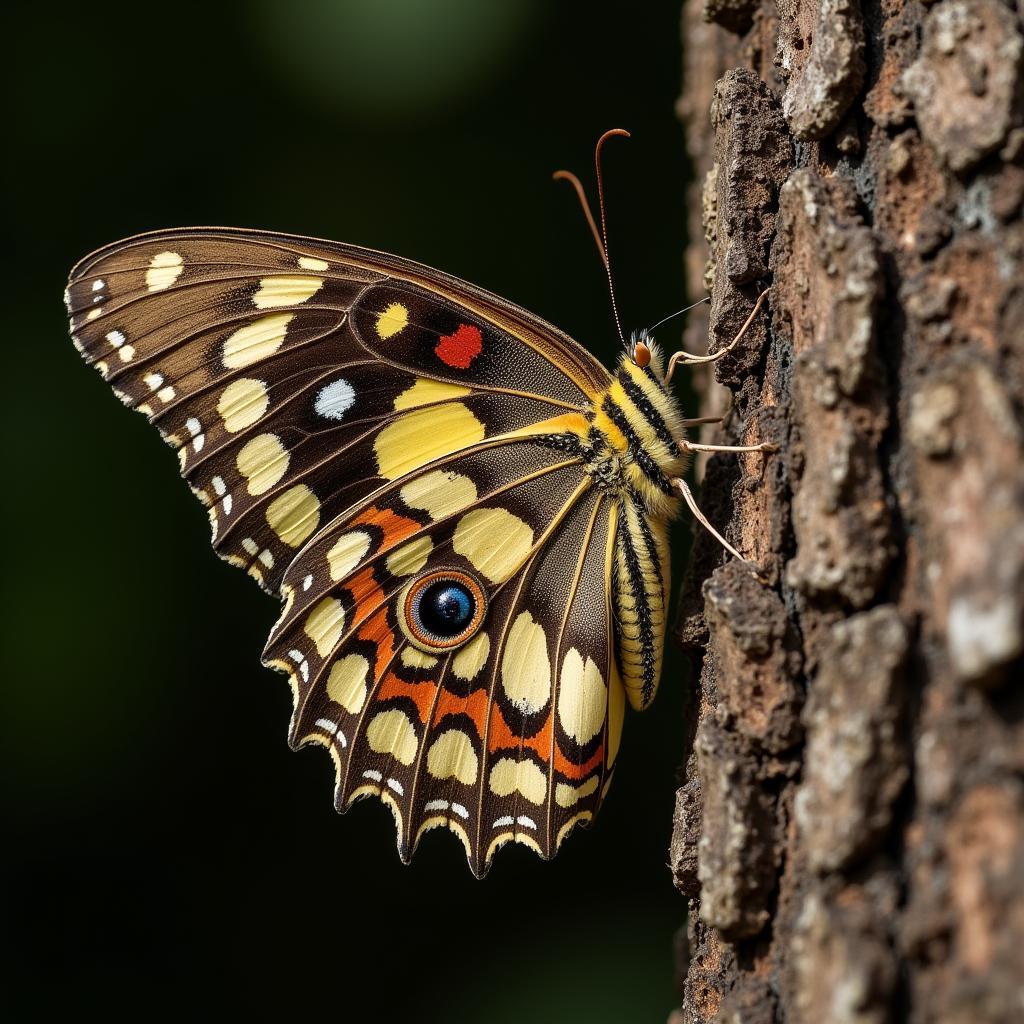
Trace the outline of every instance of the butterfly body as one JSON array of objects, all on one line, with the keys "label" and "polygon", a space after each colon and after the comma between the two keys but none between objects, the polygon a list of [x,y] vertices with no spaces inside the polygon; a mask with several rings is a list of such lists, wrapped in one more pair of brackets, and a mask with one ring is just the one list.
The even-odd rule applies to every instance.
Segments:
[{"label": "butterfly body", "polygon": [[75,344],[128,405],[147,415],[177,452],[182,472],[209,513],[215,550],[285,602],[264,653],[264,663],[288,673],[294,697],[290,742],[325,745],[336,761],[338,810],[372,794],[395,812],[400,855],[407,861],[425,831],[443,826],[461,838],[475,873],[483,874],[499,846],[515,840],[549,857],[576,824],[591,820],[608,789],[619,747],[625,701],[642,710],[653,698],[660,674],[669,588],[668,525],[679,509],[671,481],[684,470],[683,421],[657,355],[642,367],[627,352],[611,373],[567,336],[510,303],[448,276],[384,254],[323,241],[232,229],[182,229],[131,238],[95,253],[73,269],[67,298]]}]

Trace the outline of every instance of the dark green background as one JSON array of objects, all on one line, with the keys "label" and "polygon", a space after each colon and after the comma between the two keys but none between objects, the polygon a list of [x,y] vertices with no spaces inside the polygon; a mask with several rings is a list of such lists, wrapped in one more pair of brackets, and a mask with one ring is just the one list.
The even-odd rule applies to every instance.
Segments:
[{"label": "dark green background", "polygon": [[[591,179],[591,147],[601,129],[623,125],[635,136],[606,150],[613,253],[626,329],[647,325],[682,304],[684,155],[674,108],[679,78],[678,5],[481,0],[324,0],[314,3],[24,5],[8,16],[6,64],[6,286],[4,436],[7,446],[4,597],[5,923],[12,946],[1,996],[19,1019],[41,1019],[57,1007],[152,1015],[289,1008],[291,1014],[349,1020],[356,988],[382,1021],[662,1021],[674,1002],[671,938],[685,916],[666,864],[686,675],[672,650],[661,695],[650,714],[628,717],[616,784],[595,828],[576,834],[549,865],[522,849],[503,851],[485,882],[474,882],[453,836],[429,834],[411,869],[398,864],[389,811],[369,801],[340,818],[331,809],[332,769],[323,751],[288,752],[289,687],[256,660],[277,609],[245,577],[210,554],[206,515],[177,477],[175,455],[81,363],[68,340],[61,296],[68,267],[92,248],[138,231],[183,224],[245,225],[317,235],[389,250],[473,280],[555,321],[607,361],[617,350],[600,266],[570,189],[549,179],[563,165]],[[677,529],[676,562],[690,535]]]}]

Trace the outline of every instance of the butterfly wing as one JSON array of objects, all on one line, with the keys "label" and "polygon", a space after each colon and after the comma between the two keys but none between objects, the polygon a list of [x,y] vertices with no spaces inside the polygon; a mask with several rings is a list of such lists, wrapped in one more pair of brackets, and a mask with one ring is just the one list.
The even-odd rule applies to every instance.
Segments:
[{"label": "butterfly wing", "polygon": [[[335,802],[340,811],[367,794],[380,797],[395,813],[400,854],[408,861],[424,831],[445,826],[461,838],[475,874],[484,874],[497,847],[515,839],[546,857],[552,855],[574,823],[591,819],[607,785],[617,748],[625,697],[611,658],[611,610],[608,580],[617,505],[581,477],[579,461],[541,438],[457,455],[396,481],[322,531],[298,556],[283,578],[287,606],[268,643],[264,661],[290,674],[294,697],[291,744],[319,743],[329,747],[337,767]],[[466,645],[448,654],[424,653],[405,634],[400,623],[406,582],[438,570],[470,571],[485,585],[489,607],[483,626]]]},{"label": "butterfly wing", "polygon": [[[573,440],[587,430],[581,412],[609,382],[608,372],[569,337],[502,299],[427,268],[355,247],[282,235],[215,229],[186,229],[142,236],[101,249],[74,268],[66,295],[75,344],[128,405],[147,415],[178,453],[182,473],[209,510],[215,549],[287,601],[266,653],[267,662],[290,673],[296,698],[291,741],[328,743],[338,765],[338,807],[373,792],[392,805],[399,823],[399,848],[408,857],[425,828],[445,824],[464,839],[475,871],[484,871],[496,847],[512,838],[552,854],[573,821],[591,817],[604,790],[617,743],[615,713],[621,694],[611,653],[610,562],[617,510],[616,501],[591,487]],[[467,566],[487,584],[490,604],[485,628],[464,649],[434,660],[407,641],[398,622],[397,599],[407,577],[438,564]]]}]

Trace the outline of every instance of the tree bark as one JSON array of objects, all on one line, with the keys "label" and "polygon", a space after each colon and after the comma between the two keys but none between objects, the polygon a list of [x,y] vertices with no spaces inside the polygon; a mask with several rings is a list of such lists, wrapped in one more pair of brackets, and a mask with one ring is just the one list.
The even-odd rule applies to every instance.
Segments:
[{"label": "tree bark", "polygon": [[700,438],[723,443],[776,442],[778,455],[713,456],[703,467],[702,503],[712,522],[759,567],[759,579],[698,532],[677,628],[700,684],[691,706],[685,778],[678,795],[671,859],[676,885],[689,901],[688,941],[679,943],[683,1022],[1005,1022],[1024,1019],[1024,224],[1024,40],[1020,6],[995,0],[778,0],[686,0],[683,17],[685,84],[680,107],[694,168],[687,274],[691,294],[712,294],[688,326],[683,348],[715,351],[733,338],[762,288],[771,285],[770,306],[739,347],[699,380],[705,415],[727,414],[726,423]]}]

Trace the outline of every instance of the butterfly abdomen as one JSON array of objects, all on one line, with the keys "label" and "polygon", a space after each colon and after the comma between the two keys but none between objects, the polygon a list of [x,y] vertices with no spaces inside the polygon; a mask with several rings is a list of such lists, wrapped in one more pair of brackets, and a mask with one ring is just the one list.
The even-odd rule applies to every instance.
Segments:
[{"label": "butterfly abdomen", "polygon": [[617,623],[617,660],[627,695],[633,707],[643,710],[654,697],[661,672],[668,597],[670,591],[667,524],[678,512],[680,501],[673,480],[685,471],[684,431],[678,406],[661,382],[659,362],[641,368],[627,355],[622,359],[609,387],[597,396],[593,406],[590,445],[593,452],[589,471],[599,485],[618,491],[619,511],[615,543],[613,593]]}]

